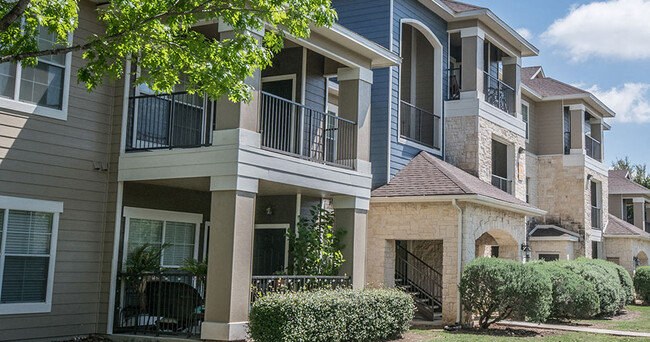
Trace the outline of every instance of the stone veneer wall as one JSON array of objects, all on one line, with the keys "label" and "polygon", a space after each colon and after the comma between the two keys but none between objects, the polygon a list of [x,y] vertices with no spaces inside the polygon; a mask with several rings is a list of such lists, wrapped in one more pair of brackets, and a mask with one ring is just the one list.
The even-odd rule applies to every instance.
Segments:
[{"label": "stone veneer wall", "polygon": [[411,241],[410,245],[408,248],[409,251],[436,270],[436,271],[441,272],[443,268],[442,264],[444,251],[443,248],[443,240],[425,240],[423,241]]},{"label": "stone veneer wall", "polygon": [[532,251],[531,256],[531,260],[539,260],[539,254],[559,254],[559,260],[575,260],[574,245],[576,243],[569,241],[530,241],[530,246]]},{"label": "stone veneer wall", "polygon": [[478,135],[477,131],[478,125],[477,120],[478,116],[464,116],[460,117],[453,117],[445,118],[445,157],[446,161],[459,168],[464,170],[469,173],[478,176]]},{"label": "stone veneer wall", "polygon": [[[458,212],[449,202],[409,203],[383,203],[371,202],[368,218],[366,267],[366,282],[372,286],[394,286],[395,240],[423,241],[428,240],[442,240],[443,304],[442,310],[443,320],[446,324],[455,322],[458,292],[457,287],[458,244],[457,235]],[[495,239],[509,242],[511,246],[518,246],[525,241],[525,215],[500,210],[470,203],[458,203],[464,211],[463,252],[463,264],[474,259],[476,240],[486,232],[495,233]],[[518,253],[506,252],[514,256]]]},{"label": "stone veneer wall", "polygon": [[[621,237],[605,237],[604,252],[606,258],[619,258],[618,264],[623,267],[632,275],[634,270],[633,259],[636,256],[641,252],[645,253],[646,259],[650,254],[650,241],[635,238]],[[644,267],[648,265],[640,265]]]},{"label": "stone veneer wall", "polygon": [[539,161],[537,156],[530,153],[526,153],[526,177],[530,179],[528,185],[529,203],[532,205],[537,207],[539,203]]}]

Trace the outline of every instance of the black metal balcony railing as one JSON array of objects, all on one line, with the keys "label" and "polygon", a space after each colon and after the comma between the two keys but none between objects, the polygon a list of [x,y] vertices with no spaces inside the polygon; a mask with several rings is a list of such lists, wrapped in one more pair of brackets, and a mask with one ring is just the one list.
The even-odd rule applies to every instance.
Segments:
[{"label": "black metal balcony railing", "polygon": [[515,93],[514,89],[489,73],[484,71],[484,89],[485,101],[505,112],[512,115],[516,115],[515,97]]},{"label": "black metal balcony railing", "polygon": [[261,131],[262,147],[271,150],[288,154],[313,161],[348,168],[355,168],[356,152],[357,127],[356,123],[336,116],[309,108],[299,103],[293,102],[266,92],[261,92]]},{"label": "black metal balcony railing", "polygon": [[195,94],[190,94],[186,92],[168,94],[131,96],[128,102],[128,113],[126,147],[127,151],[182,148],[210,145],[211,125],[212,116],[208,113],[209,104],[203,95]]},{"label": "black metal balcony railing", "polygon": [[650,222],[645,222],[645,231],[650,233]]},{"label": "black metal balcony railing", "polygon": [[120,333],[161,335],[200,336],[201,324],[204,319],[206,279],[205,275],[194,275],[186,272],[174,271],[166,271],[137,276],[121,273],[117,274],[117,290],[115,304],[114,333]]},{"label": "black metal balcony railing", "polygon": [[585,143],[586,155],[598,161],[602,161],[601,152],[601,142],[595,139],[588,135],[585,135]]},{"label": "black metal balcony railing", "polygon": [[325,288],[352,288],[351,278],[347,276],[325,276],[293,275],[279,275],[275,276],[252,276],[251,303],[260,297],[270,293],[278,293],[293,292],[308,291]]},{"label": "black metal balcony railing", "polygon": [[452,69],[447,69],[449,80],[448,88],[449,86],[448,95],[448,100],[460,100],[460,93],[462,90],[462,84],[461,80],[462,74],[461,68],[456,68]]},{"label": "black metal balcony railing", "polygon": [[400,135],[404,138],[418,143],[431,148],[441,149],[441,117],[432,113],[417,107],[405,101],[401,101],[400,118]]},{"label": "black metal balcony railing", "polygon": [[496,175],[492,175],[492,185],[498,188],[507,193],[512,194],[512,180],[501,177]]},{"label": "black metal balcony railing", "polygon": [[602,212],[601,208],[596,207],[592,206],[591,211],[591,224],[593,229],[602,230]]}]

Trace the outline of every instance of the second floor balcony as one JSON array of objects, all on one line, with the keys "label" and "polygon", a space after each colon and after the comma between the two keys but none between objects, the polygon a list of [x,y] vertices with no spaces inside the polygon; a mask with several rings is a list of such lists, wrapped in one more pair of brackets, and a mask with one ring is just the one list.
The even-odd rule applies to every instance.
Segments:
[{"label": "second floor balcony", "polygon": [[502,177],[493,174],[491,184],[501,190],[510,194],[512,194],[512,181],[513,180]]},{"label": "second floor balcony", "polygon": [[586,155],[591,158],[598,161],[602,161],[601,150],[601,142],[588,135],[585,135],[585,145]]},{"label": "second floor balcony", "polygon": [[441,149],[441,135],[442,129],[441,125],[442,121],[440,116],[418,107],[408,102],[402,100],[400,104],[400,136],[405,139],[412,141],[430,148]]},{"label": "second floor balcony", "polygon": [[516,93],[514,89],[493,75],[484,71],[484,82],[483,91],[486,102],[496,107],[504,112],[514,116],[516,115],[516,98],[515,100]]},{"label": "second floor balcony", "polygon": [[602,230],[602,209],[598,207],[592,206],[591,211],[591,221],[592,229],[601,230]]}]

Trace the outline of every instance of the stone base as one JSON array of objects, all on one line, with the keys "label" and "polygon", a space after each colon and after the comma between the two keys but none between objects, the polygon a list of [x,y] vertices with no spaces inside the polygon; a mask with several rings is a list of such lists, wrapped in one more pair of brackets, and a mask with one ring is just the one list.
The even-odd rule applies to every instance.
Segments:
[{"label": "stone base", "polygon": [[201,328],[201,340],[214,341],[245,341],[247,338],[247,330],[248,322],[234,322],[230,323],[216,322],[203,322]]}]

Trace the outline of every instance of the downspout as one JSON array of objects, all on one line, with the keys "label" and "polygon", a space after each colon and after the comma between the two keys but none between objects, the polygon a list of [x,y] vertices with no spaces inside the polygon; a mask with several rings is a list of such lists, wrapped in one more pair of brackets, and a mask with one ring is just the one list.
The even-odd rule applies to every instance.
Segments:
[{"label": "downspout", "polygon": [[[452,204],[458,211],[458,247],[458,256],[457,279],[457,284],[460,284],[462,273],[462,264],[463,260],[462,253],[462,247],[463,225],[463,211],[457,204],[456,199],[452,199]],[[459,290],[458,293],[457,304],[458,302],[457,311],[457,316],[456,325],[461,325],[462,308],[461,301],[461,295]]]}]

